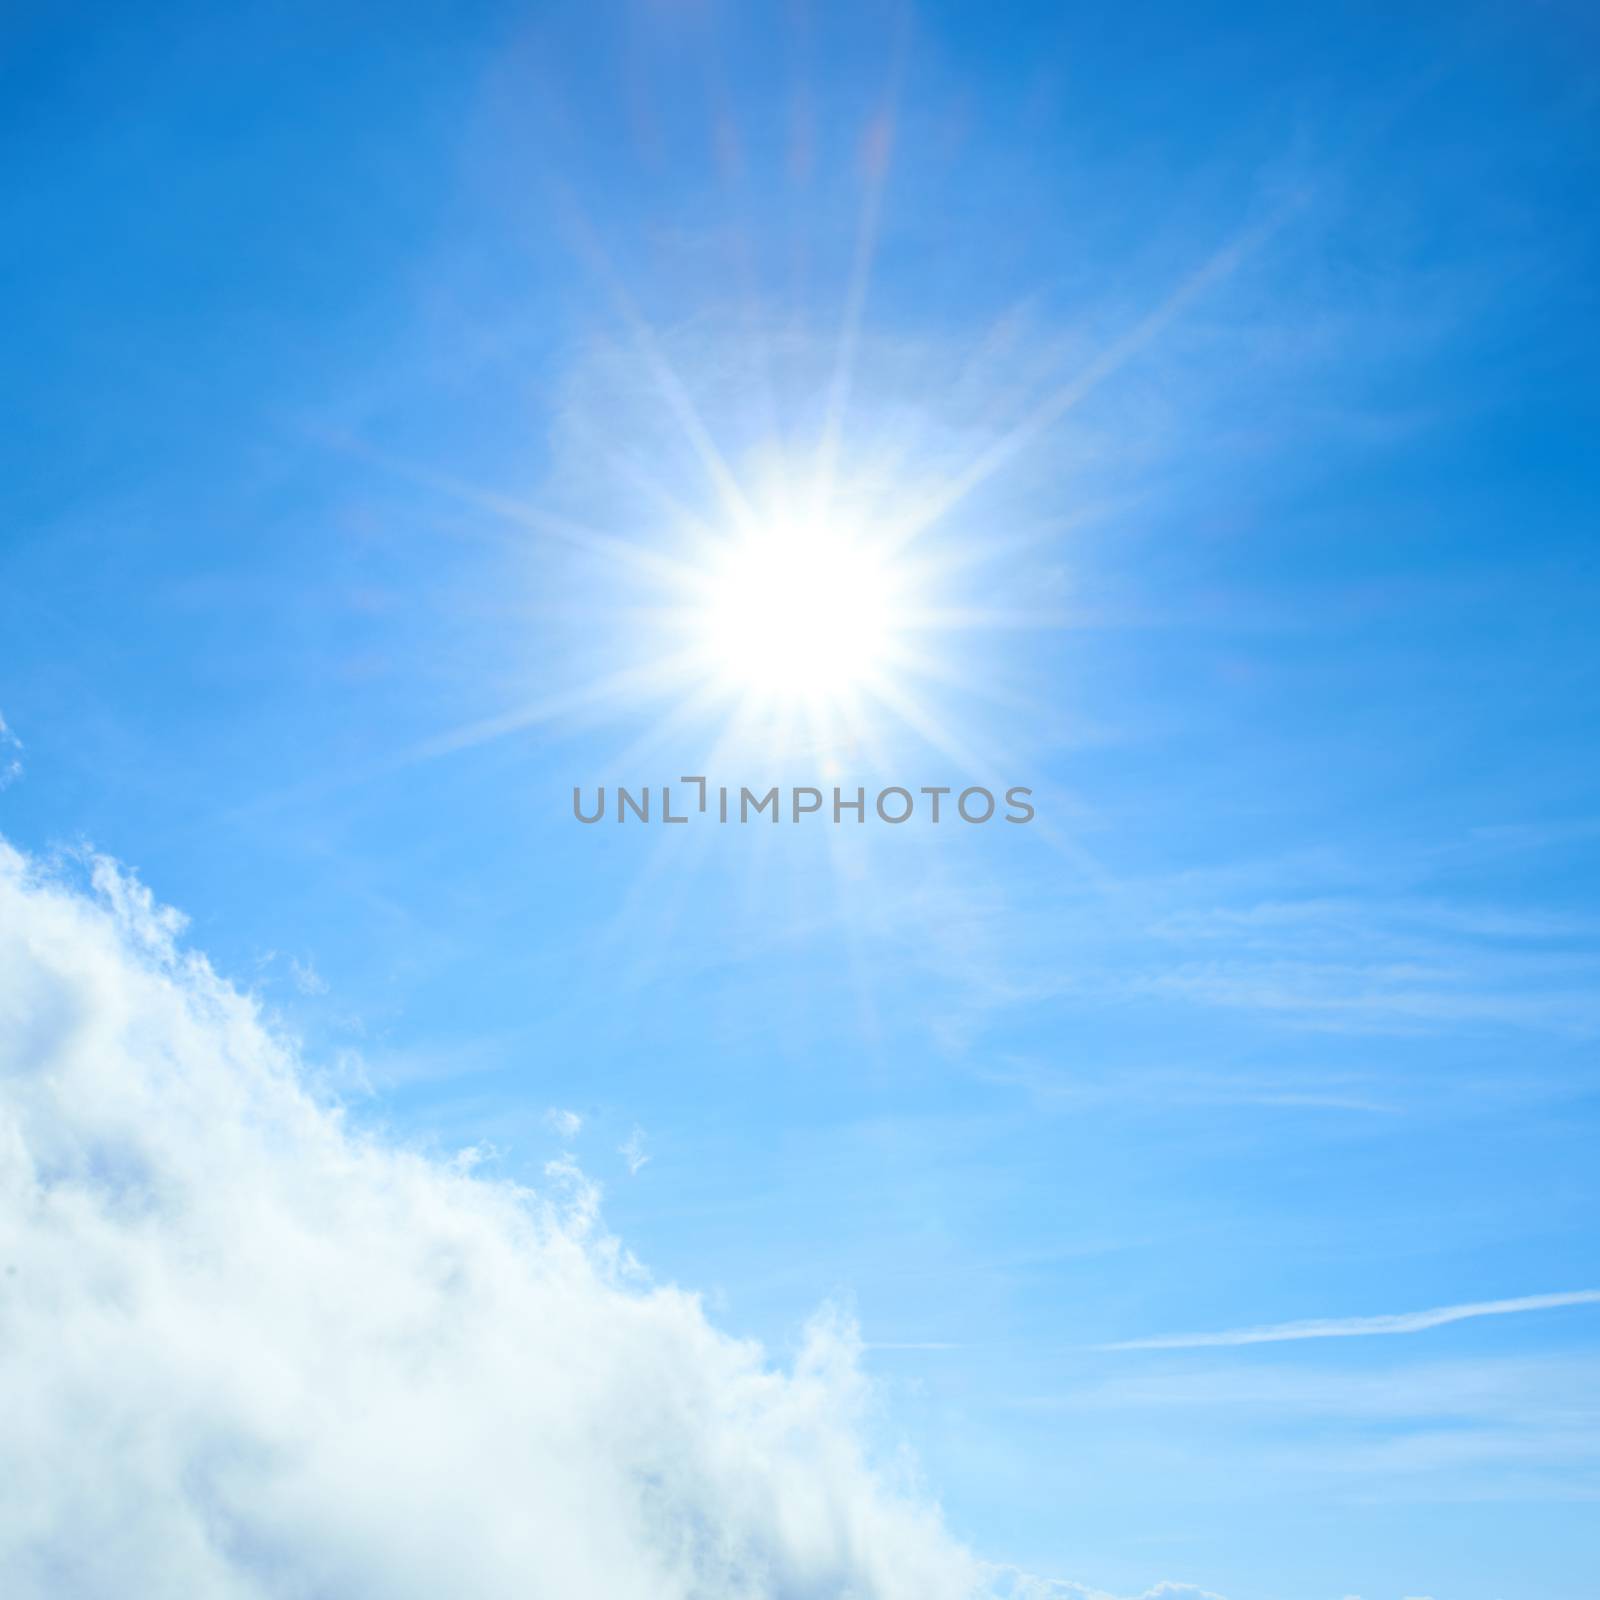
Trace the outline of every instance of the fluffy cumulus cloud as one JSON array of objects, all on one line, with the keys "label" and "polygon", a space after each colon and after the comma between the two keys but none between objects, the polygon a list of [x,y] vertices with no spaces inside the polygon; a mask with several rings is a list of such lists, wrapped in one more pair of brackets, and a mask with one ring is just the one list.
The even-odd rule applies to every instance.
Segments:
[{"label": "fluffy cumulus cloud", "polygon": [[790,1371],[710,1326],[692,1295],[643,1282],[599,1226],[581,1181],[543,1198],[356,1134],[308,1088],[304,1068],[251,1002],[180,945],[181,921],[105,861],[79,887],[0,844],[0,1483],[0,1575],[15,1600],[319,1597],[601,1597],[619,1600],[955,1600],[985,1586],[983,1574],[911,1490],[869,1462],[863,1441],[863,1395],[849,1330],[822,1320]]}]

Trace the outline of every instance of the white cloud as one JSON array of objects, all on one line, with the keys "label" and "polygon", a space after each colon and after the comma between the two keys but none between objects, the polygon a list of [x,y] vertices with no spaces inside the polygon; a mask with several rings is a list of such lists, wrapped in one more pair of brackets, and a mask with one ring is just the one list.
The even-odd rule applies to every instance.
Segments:
[{"label": "white cloud", "polygon": [[575,1139],[581,1130],[584,1121],[580,1114],[572,1110],[552,1107],[545,1114],[545,1123],[564,1140],[569,1141]]},{"label": "white cloud", "polygon": [[304,996],[311,997],[326,995],[329,991],[329,985],[309,960],[303,963],[296,958],[291,958],[290,963],[291,976],[297,990]]},{"label": "white cloud", "polygon": [[575,1174],[543,1198],[356,1134],[308,1093],[292,1048],[269,1031],[255,1005],[174,943],[182,922],[107,862],[95,864],[93,895],[49,876],[0,841],[0,1416],[0,1568],[15,1599],[267,1600],[291,1596],[651,1600],[957,1600],[983,1580],[977,1564],[944,1533],[936,1513],[867,1459],[853,1332],[822,1317],[789,1372],[711,1327],[693,1295],[642,1283],[596,1220],[594,1190]]},{"label": "white cloud", "polygon": [[1071,1581],[1045,1579],[1013,1569],[1002,1569],[995,1572],[996,1592],[1006,1600],[1226,1600],[1222,1595],[1188,1583],[1162,1581],[1137,1596],[1118,1596],[1107,1591]]},{"label": "white cloud", "polygon": [[1364,896],[1284,898],[1174,910],[1151,929],[1182,952],[1182,960],[1148,976],[1141,987],[1208,1005],[1251,1010],[1297,1026],[1340,1032],[1406,1035],[1490,1026],[1532,1029],[1588,1038],[1600,1031],[1594,979],[1600,959],[1600,926],[1595,919],[1488,903],[1388,896],[1373,890]]},{"label": "white cloud", "polygon": [[0,716],[0,789],[3,789],[22,775],[23,768],[20,756],[23,747],[21,741],[11,732],[3,716]]},{"label": "white cloud", "polygon": [[636,1176],[651,1159],[645,1149],[645,1136],[641,1129],[635,1128],[625,1143],[618,1150],[625,1160],[630,1176]]},{"label": "white cloud", "polygon": [[1466,1319],[1600,1304],[1600,1290],[1581,1290],[1448,1306],[1419,1311],[1332,1319],[1318,1319],[1206,1333],[1185,1333],[1119,1342],[1102,1347],[1111,1350],[1170,1349],[1235,1346],[1310,1339],[1417,1333]]}]

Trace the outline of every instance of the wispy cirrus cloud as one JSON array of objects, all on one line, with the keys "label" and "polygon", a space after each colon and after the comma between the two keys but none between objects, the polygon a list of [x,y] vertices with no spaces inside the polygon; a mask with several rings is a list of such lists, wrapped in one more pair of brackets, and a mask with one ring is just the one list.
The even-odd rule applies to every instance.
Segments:
[{"label": "wispy cirrus cloud", "polygon": [[618,1151],[623,1157],[630,1176],[636,1177],[651,1158],[646,1149],[646,1142],[643,1130],[636,1127]]},{"label": "wispy cirrus cloud", "polygon": [[1150,933],[1179,958],[1152,971],[1141,981],[1145,990],[1215,1007],[1253,1012],[1316,1031],[1396,1035],[1438,1033],[1491,1025],[1587,1038],[1600,1031],[1600,1008],[1594,999],[1600,970],[1600,920],[1546,908],[1376,893],[1286,895],[1173,910],[1153,923]]},{"label": "wispy cirrus cloud", "polygon": [[1390,1359],[1388,1350],[1358,1361],[1260,1361],[1234,1351],[1214,1351],[1202,1362],[1118,1362],[1101,1377],[1014,1400],[1021,1409],[1054,1416],[1113,1418],[1121,1435],[1256,1469],[1303,1494],[1482,1503],[1527,1500],[1594,1501],[1600,1495],[1600,1363],[1590,1348],[1555,1353]]},{"label": "wispy cirrus cloud", "polygon": [[22,743],[10,729],[3,716],[0,716],[0,789],[4,789],[22,775],[23,769],[21,759]]},{"label": "wispy cirrus cloud", "polygon": [[577,1137],[583,1127],[583,1116],[570,1108],[550,1107],[545,1114],[544,1123],[563,1140],[569,1142]]},{"label": "wispy cirrus cloud", "polygon": [[1111,1343],[1100,1347],[1107,1350],[1174,1349],[1238,1346],[1299,1340],[1417,1333],[1468,1319],[1587,1305],[1600,1304],[1600,1290],[1582,1290],[1469,1303],[1412,1312],[1341,1318],[1316,1319],[1211,1332],[1173,1334]]}]

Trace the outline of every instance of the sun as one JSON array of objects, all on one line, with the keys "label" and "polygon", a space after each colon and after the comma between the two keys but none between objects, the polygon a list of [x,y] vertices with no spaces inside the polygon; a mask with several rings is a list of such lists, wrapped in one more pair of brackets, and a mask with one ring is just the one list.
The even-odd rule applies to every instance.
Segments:
[{"label": "sun", "polygon": [[704,669],[719,685],[748,699],[775,706],[829,707],[859,696],[889,667],[906,620],[905,597],[893,567],[858,528],[834,520],[776,517],[721,543],[708,558],[700,599],[690,622]]}]

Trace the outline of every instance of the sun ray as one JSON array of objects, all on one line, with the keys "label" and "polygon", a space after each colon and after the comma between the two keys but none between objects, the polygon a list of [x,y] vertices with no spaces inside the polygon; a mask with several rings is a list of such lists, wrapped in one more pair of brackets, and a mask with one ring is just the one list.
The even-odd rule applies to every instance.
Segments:
[{"label": "sun ray", "polygon": [[891,712],[927,744],[954,762],[964,774],[976,779],[991,778],[997,772],[1005,770],[1006,764],[996,752],[974,750],[969,740],[964,740],[932,714],[905,685],[884,675],[869,681],[867,688],[875,700]]},{"label": "sun ray", "polygon": [[753,514],[744,492],[715,443],[688,390],[667,359],[656,336],[603,247],[588,220],[569,191],[564,195],[566,213],[578,250],[610,294],[617,313],[629,331],[638,353],[714,488],[724,511],[735,526],[748,526]]},{"label": "sun ray", "polygon": [[652,662],[619,671],[575,688],[442,733],[413,746],[400,760],[404,764],[435,759],[545,723],[601,708],[637,705],[641,699],[658,697],[669,692],[674,669],[686,674],[695,660],[687,652],[682,658]]},{"label": "sun ray", "polygon": [[590,527],[526,503],[510,495],[477,486],[456,477],[411,463],[348,436],[336,440],[340,448],[404,481],[445,496],[505,522],[567,546],[679,583],[693,581],[694,569],[650,545]]},{"label": "sun ray", "polygon": [[841,434],[849,402],[862,323],[876,251],[884,190],[886,186],[893,139],[894,115],[891,103],[880,113],[872,137],[884,147],[882,157],[872,162],[867,177],[834,364],[817,453],[814,484],[818,512],[831,501]]},{"label": "sun ray", "polygon": [[841,434],[853,384],[860,334],[877,248],[884,195],[892,165],[908,34],[908,10],[903,5],[896,13],[887,78],[880,105],[868,127],[862,153],[866,175],[843,312],[814,470],[815,514],[821,514],[832,500]]},{"label": "sun ray", "polygon": [[1203,264],[1122,337],[1110,344],[1075,377],[1053,391],[1023,420],[995,441],[962,471],[929,497],[896,529],[892,537],[897,545],[909,544],[1038,439],[1112,375],[1153,342],[1183,312],[1213,286],[1227,278],[1280,227],[1286,213],[1282,209],[1250,229],[1246,229]]},{"label": "sun ray", "polygon": [[[996,749],[975,750],[944,725],[903,687],[884,680],[871,686],[887,706],[931,746],[945,754],[967,776],[980,783],[1011,767],[1011,753]],[[1036,817],[1030,829],[1034,837],[1071,863],[1091,889],[1109,903],[1121,893],[1115,880],[1099,860],[1082,842],[1065,834],[1044,819]]]}]

